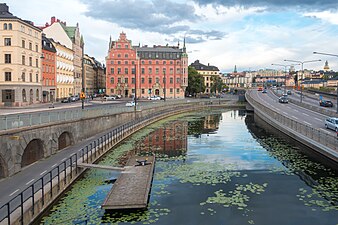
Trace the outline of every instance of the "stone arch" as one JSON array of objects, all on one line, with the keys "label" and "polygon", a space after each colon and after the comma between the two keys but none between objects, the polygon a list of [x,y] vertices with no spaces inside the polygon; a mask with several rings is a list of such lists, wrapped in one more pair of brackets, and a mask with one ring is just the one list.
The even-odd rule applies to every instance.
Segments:
[{"label": "stone arch", "polygon": [[0,154],[0,179],[3,178],[7,177],[8,175],[8,166],[5,161]]},{"label": "stone arch", "polygon": [[70,133],[66,131],[64,132],[59,136],[58,141],[58,150],[61,150],[71,145],[72,143],[72,137]]},{"label": "stone arch", "polygon": [[41,139],[34,139],[30,141],[26,147],[22,156],[21,163],[21,167],[24,167],[29,165],[39,160],[44,158],[44,154],[43,143]]}]

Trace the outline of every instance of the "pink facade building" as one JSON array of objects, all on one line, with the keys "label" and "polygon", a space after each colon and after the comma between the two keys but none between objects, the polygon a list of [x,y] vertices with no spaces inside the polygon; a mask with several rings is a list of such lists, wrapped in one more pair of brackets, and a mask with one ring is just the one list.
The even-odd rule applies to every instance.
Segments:
[{"label": "pink facade building", "polygon": [[151,47],[145,46],[132,46],[131,40],[128,40],[125,33],[121,33],[117,41],[110,40],[108,54],[106,58],[106,94],[111,95],[121,95],[124,97],[131,97],[135,95],[135,89],[137,98],[147,98],[154,95],[169,98],[184,98],[185,94],[185,90],[188,84],[188,56],[186,52],[185,42],[182,49],[177,46],[155,46]]}]

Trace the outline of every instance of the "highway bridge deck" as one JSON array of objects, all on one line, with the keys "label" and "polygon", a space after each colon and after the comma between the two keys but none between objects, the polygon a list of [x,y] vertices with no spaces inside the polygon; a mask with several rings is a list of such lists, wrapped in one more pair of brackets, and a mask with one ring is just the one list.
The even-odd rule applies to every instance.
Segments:
[{"label": "highway bridge deck", "polygon": [[[136,156],[132,156],[128,161],[126,167],[132,168],[128,170],[131,172],[122,173],[114,184],[111,190],[107,196],[102,206],[103,209],[127,209],[146,208],[148,203],[149,194],[151,187],[154,169],[155,160],[155,156],[140,157]],[[146,165],[139,164],[137,161],[143,161],[147,158]]]}]

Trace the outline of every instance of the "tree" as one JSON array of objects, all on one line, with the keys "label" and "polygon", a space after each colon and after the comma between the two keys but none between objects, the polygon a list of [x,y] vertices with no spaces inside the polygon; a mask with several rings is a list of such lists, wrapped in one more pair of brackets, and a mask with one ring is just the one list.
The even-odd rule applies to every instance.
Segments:
[{"label": "tree", "polygon": [[204,92],[205,90],[205,88],[203,76],[198,73],[195,68],[194,68],[190,66],[188,68],[188,85],[186,89],[186,94],[194,96],[196,96],[197,93]]},{"label": "tree", "polygon": [[219,93],[223,90],[224,86],[225,86],[220,76],[214,76],[210,79],[212,79],[211,92],[213,93],[217,93],[215,92]]}]

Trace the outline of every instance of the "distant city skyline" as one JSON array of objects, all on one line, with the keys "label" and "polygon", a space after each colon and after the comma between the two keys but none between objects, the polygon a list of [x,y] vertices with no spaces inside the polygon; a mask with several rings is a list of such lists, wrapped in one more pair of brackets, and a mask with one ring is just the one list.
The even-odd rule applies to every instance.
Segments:
[{"label": "distant city skyline", "polygon": [[[323,61],[303,65],[305,69],[322,70],[327,59],[331,70],[338,71],[338,57],[333,57],[313,54],[314,51],[338,54],[338,5],[336,0],[325,0],[320,2],[313,0],[302,0],[281,2],[276,0],[259,0],[247,2],[243,0],[235,1],[216,0],[206,1],[200,0],[188,1],[176,0],[154,1],[142,0],[138,1],[128,0],[105,1],[73,0],[61,1],[51,0],[41,1],[35,0],[27,1],[9,0],[5,2],[9,7],[10,12],[17,17],[34,22],[36,26],[44,25],[53,16],[67,23],[67,25],[74,26],[79,23],[81,33],[84,37],[85,43],[85,52],[99,61],[104,63],[108,51],[109,37],[113,40],[117,39],[121,31],[125,32],[134,45],[177,45],[179,41],[182,47],[185,36],[187,49],[189,56],[189,64],[198,59],[202,63],[217,66],[221,72],[232,72],[237,65],[237,71],[268,69],[281,69],[270,64],[277,63],[285,64],[284,59],[304,61],[318,59]],[[296,66],[296,70],[300,70],[300,66]]]}]

